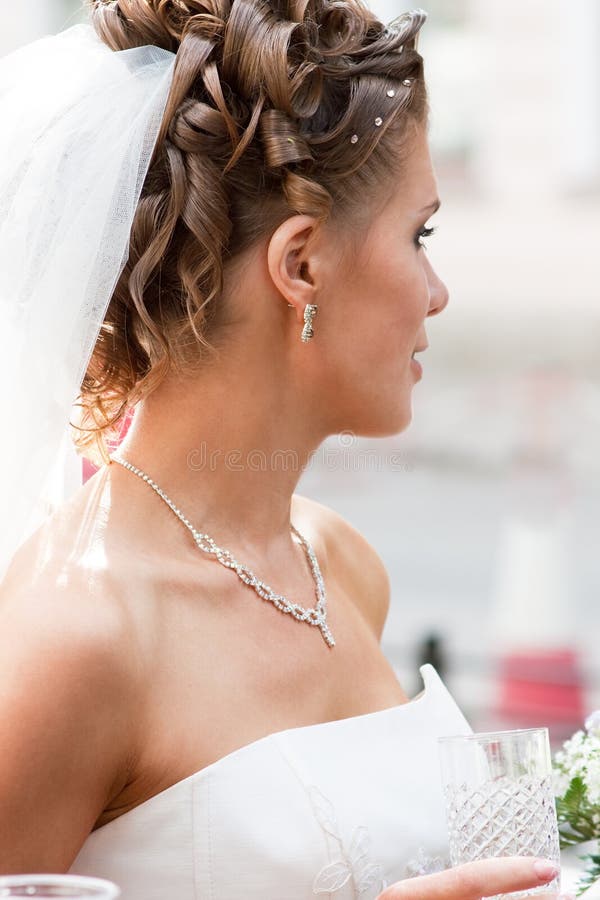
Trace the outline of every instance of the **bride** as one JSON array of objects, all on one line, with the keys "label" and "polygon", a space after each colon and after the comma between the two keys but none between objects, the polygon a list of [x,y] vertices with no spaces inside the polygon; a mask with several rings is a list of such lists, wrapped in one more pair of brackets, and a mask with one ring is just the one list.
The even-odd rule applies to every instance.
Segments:
[{"label": "bride", "polygon": [[[345,430],[372,436],[394,435],[409,425],[413,390],[423,373],[415,355],[427,349],[426,320],[446,308],[448,291],[430,265],[423,244],[439,202],[427,141],[427,98],[417,40],[425,15],[418,10],[385,27],[356,0],[119,0],[95,3],[90,23],[40,44],[28,62],[61,49],[35,88],[43,93],[72,58],[80,67],[63,89],[80,93],[64,115],[98,116],[98,135],[79,127],[58,159],[72,178],[48,168],[43,196],[63,199],[77,186],[72,216],[90,215],[87,227],[63,231],[65,258],[54,293],[47,288],[48,268],[37,264],[46,327],[73,296],[79,250],[103,252],[126,221],[127,254],[109,256],[117,274],[99,318],[78,390],[78,419],[72,430],[79,452],[101,464],[97,472],[14,547],[0,591],[0,872],[77,872],[114,879],[128,900],[349,898],[471,898],[543,885],[556,874],[546,862],[524,858],[488,860],[444,872],[445,832],[436,758],[436,736],[469,728],[433,668],[423,667],[424,694],[409,702],[379,644],[389,604],[389,578],[375,549],[335,512],[294,492],[303,469],[325,438]],[[168,80],[144,176],[130,219],[98,212],[118,152],[127,153],[151,66],[134,68],[143,47]],[[53,361],[35,383],[38,399],[62,358],[53,343]],[[132,407],[134,421],[116,450],[115,437]],[[123,83],[110,70],[117,59],[127,59]],[[85,182],[81,169],[93,163],[97,175]],[[92,221],[115,229],[90,233]],[[85,140],[78,170],[71,162]],[[15,269],[35,264],[24,254]],[[39,196],[30,221],[42,215]]]}]

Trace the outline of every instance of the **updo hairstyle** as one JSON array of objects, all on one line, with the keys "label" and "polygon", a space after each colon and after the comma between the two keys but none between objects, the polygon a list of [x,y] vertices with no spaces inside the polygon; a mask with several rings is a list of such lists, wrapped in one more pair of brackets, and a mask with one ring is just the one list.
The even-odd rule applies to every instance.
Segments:
[{"label": "updo hairstyle", "polygon": [[152,44],[177,54],[173,80],[159,137],[133,224],[128,261],[113,294],[81,388],[75,442],[79,451],[97,463],[108,462],[109,444],[116,439],[127,411],[158,386],[171,369],[184,374],[198,371],[214,351],[211,339],[224,312],[222,297],[224,271],[229,261],[277,228],[289,216],[298,213],[356,228],[364,227],[366,214],[390,191],[390,178],[397,182],[414,128],[427,120],[427,100],[422,59],[415,47],[426,14],[417,9],[386,27],[358,0],[90,0],[92,23],[101,39],[114,51]]}]

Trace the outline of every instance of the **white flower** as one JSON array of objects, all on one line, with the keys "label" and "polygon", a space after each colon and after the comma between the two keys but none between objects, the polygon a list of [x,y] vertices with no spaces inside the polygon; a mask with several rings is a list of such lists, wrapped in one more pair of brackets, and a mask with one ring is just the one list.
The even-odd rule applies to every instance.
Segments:
[{"label": "white flower", "polygon": [[590,714],[587,718],[585,722],[585,728],[588,733],[600,733],[600,710],[596,710]]},{"label": "white flower", "polygon": [[554,783],[557,796],[563,796],[566,791],[571,780],[576,777],[580,777],[585,784],[588,799],[592,805],[600,805],[600,710],[589,717],[586,723],[586,732],[579,730],[568,740],[563,744],[563,749],[555,755],[555,764]]},{"label": "white flower", "polygon": [[565,773],[557,768],[555,768],[553,772],[553,783],[554,795],[557,797],[563,797],[568,789],[571,781],[571,778]]},{"label": "white flower", "polygon": [[588,798],[591,804],[596,806],[600,804],[600,771],[598,771],[598,765],[596,765],[594,769],[587,772],[585,780]]}]

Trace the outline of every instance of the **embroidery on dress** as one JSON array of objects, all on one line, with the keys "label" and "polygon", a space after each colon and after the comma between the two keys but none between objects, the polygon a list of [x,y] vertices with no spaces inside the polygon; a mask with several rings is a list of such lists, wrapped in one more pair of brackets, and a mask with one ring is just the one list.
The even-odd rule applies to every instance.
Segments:
[{"label": "embroidery on dress", "polygon": [[362,900],[374,900],[389,884],[384,877],[382,866],[369,858],[371,839],[367,828],[361,825],[354,827],[349,844],[346,848],[340,835],[333,805],[316,786],[310,785],[307,790],[317,819],[324,831],[334,839],[340,849],[340,858],[324,866],[313,880],[313,894],[337,893],[352,879],[355,898]]},{"label": "embroidery on dress", "polygon": [[440,872],[450,867],[450,860],[440,857],[433,857],[426,855],[424,848],[420,847],[416,857],[408,862],[405,869],[405,877],[410,878]]}]

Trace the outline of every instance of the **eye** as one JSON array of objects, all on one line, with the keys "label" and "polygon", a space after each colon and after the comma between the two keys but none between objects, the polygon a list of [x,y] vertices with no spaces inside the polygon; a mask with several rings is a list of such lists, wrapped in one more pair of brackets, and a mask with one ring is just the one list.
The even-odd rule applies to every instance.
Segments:
[{"label": "eye", "polygon": [[415,245],[420,248],[426,248],[426,244],[422,240],[431,236],[436,233],[437,227],[422,227],[418,233],[415,239]]}]

